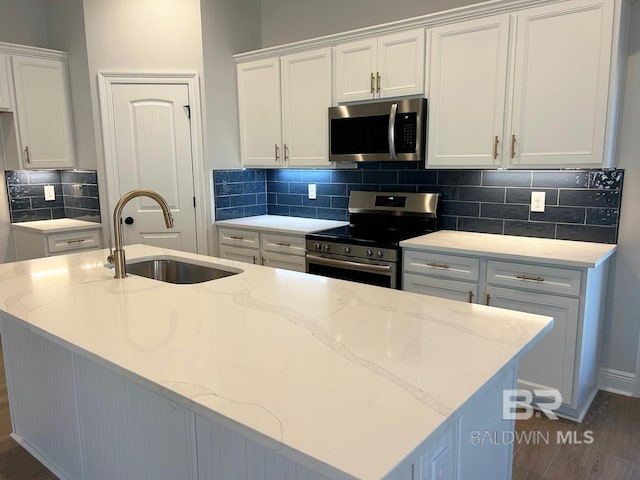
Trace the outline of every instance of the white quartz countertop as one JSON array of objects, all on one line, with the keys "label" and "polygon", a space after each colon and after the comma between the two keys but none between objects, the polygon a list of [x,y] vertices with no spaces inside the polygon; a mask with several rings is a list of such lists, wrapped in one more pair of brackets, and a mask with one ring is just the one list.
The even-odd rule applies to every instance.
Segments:
[{"label": "white quartz countertop", "polygon": [[12,227],[41,233],[45,234],[88,229],[97,228],[101,228],[101,224],[99,223],[75,219],[63,218],[58,219],[33,221],[12,223]]},{"label": "white quartz countertop", "polygon": [[237,275],[194,285],[171,284],[132,275],[119,281],[105,265],[106,249],[0,265],[0,309],[53,341],[236,431],[248,432],[275,448],[285,445],[360,479],[379,479],[399,463],[505,365],[521,355],[552,326],[551,318],[377,287],[136,244],[126,247],[127,261],[165,255],[242,271]]},{"label": "white quartz countertop", "polygon": [[611,256],[616,249],[616,245],[588,242],[533,238],[527,237],[442,230],[403,241],[399,245],[404,248],[419,249],[444,253],[466,254],[517,261],[529,261],[557,266],[588,268],[595,267]]},{"label": "white quartz countertop", "polygon": [[264,230],[277,231],[282,233],[303,234],[310,233],[342,226],[349,224],[345,221],[338,221],[274,215],[262,215],[256,216],[216,221],[215,224],[219,226],[238,228],[249,228],[255,230]]}]

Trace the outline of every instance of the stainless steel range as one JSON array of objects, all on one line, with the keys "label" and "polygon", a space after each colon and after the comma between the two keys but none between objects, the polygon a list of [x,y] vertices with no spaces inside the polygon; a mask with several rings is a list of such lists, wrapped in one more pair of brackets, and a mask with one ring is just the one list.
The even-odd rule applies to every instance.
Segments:
[{"label": "stainless steel range", "polygon": [[393,288],[401,289],[401,253],[399,245],[400,241],[434,231],[436,227],[436,215],[439,193],[414,193],[351,191],[349,202],[349,214],[350,225],[306,235],[306,272],[315,274]]}]

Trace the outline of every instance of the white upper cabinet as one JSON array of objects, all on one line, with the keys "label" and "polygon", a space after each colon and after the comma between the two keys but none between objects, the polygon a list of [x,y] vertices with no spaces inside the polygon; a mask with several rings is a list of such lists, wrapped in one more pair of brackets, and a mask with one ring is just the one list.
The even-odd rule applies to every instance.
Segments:
[{"label": "white upper cabinet", "polygon": [[613,17],[613,2],[574,1],[544,6],[520,12],[517,19],[513,113],[511,124],[512,146],[510,164],[517,167],[550,167],[601,166],[603,162],[610,66]]},{"label": "white upper cabinet", "polygon": [[17,128],[16,130],[18,145],[21,150],[18,168],[69,168],[75,166],[75,160],[68,80],[66,62],[59,60],[13,55],[12,62],[15,91],[15,112]]},{"label": "white upper cabinet", "polygon": [[363,40],[336,45],[336,99],[337,103],[372,99],[424,94],[425,46],[425,30],[420,28]]},{"label": "white upper cabinet", "polygon": [[319,50],[290,55],[282,57],[283,129],[283,161],[286,166],[328,166],[328,109],[332,100],[332,59],[330,47]]},{"label": "white upper cabinet", "polygon": [[431,35],[432,42],[428,142],[428,165],[432,167],[460,166],[493,168],[502,166],[502,156],[500,152],[500,143],[503,133],[506,87],[509,32],[509,13],[433,28]]},{"label": "white upper cabinet", "polygon": [[331,106],[332,90],[332,60],[330,47],[311,51],[237,64],[241,149],[243,166],[281,167],[292,166],[328,166],[328,129],[327,108]]},{"label": "white upper cabinet", "polygon": [[237,64],[240,132],[242,164],[246,166],[262,166],[269,165],[276,166],[281,164],[281,139],[282,135],[280,81],[280,62],[278,57],[250,62]]},{"label": "white upper cabinet", "polygon": [[11,108],[10,85],[10,68],[9,61],[10,57],[6,54],[0,53],[0,110],[8,110]]},{"label": "white upper cabinet", "polygon": [[600,167],[608,165],[605,142],[609,119],[608,107],[612,50],[612,38],[616,37],[613,19],[614,1],[572,0],[506,14],[433,28],[432,33],[429,140],[427,166],[432,167],[492,168],[527,168]]}]

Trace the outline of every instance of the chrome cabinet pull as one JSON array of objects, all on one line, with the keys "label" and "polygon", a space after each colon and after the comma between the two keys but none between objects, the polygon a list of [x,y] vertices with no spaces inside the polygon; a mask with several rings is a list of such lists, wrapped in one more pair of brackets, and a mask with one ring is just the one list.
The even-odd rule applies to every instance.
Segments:
[{"label": "chrome cabinet pull", "polygon": [[69,244],[77,244],[82,243],[86,240],[84,239],[77,239],[73,240],[67,240],[66,243]]},{"label": "chrome cabinet pull", "polygon": [[496,159],[498,158],[498,151],[499,141],[499,137],[496,135],[494,139],[493,158]]},{"label": "chrome cabinet pull", "polygon": [[287,144],[284,144],[284,162],[288,162],[289,160],[289,148]]},{"label": "chrome cabinet pull", "polygon": [[290,247],[290,244],[286,242],[276,242],[276,245],[279,246],[284,247],[288,247],[286,248]]},{"label": "chrome cabinet pull", "polygon": [[255,255],[253,255],[253,264],[257,264],[257,256]]},{"label": "chrome cabinet pull", "polygon": [[485,302],[488,307],[490,304],[491,298],[490,294],[487,293],[486,296],[486,302]]},{"label": "chrome cabinet pull", "polygon": [[265,265],[265,258],[263,257],[261,257],[261,265]]},{"label": "chrome cabinet pull", "polygon": [[230,235],[229,238],[235,240],[243,240],[243,237],[241,236],[236,236]]},{"label": "chrome cabinet pull", "polygon": [[373,94],[375,93],[375,78],[373,72],[371,72],[370,83],[370,93]]},{"label": "chrome cabinet pull", "polygon": [[473,303],[473,299],[474,295],[472,291],[469,291],[468,294],[468,303]]},{"label": "chrome cabinet pull", "polygon": [[515,158],[516,153],[515,148],[516,142],[516,138],[515,134],[513,134],[511,140],[511,157],[512,159]]},{"label": "chrome cabinet pull", "polygon": [[278,144],[274,144],[275,148],[275,162],[278,162],[280,160],[279,155],[279,148]]},{"label": "chrome cabinet pull", "polygon": [[29,148],[28,146],[25,146],[25,161],[28,163],[30,163],[30,159]]},{"label": "chrome cabinet pull", "polygon": [[516,275],[516,278],[523,280],[527,280],[531,281],[542,282],[545,280],[543,277],[537,276],[531,276],[524,274],[520,274],[522,275]]},{"label": "chrome cabinet pull", "polygon": [[379,94],[381,87],[381,77],[379,73],[380,72],[376,72],[377,85],[376,90]]},{"label": "chrome cabinet pull", "polygon": [[437,268],[448,269],[451,267],[447,264],[439,263],[431,262],[433,263],[427,263],[426,265],[430,267]]}]

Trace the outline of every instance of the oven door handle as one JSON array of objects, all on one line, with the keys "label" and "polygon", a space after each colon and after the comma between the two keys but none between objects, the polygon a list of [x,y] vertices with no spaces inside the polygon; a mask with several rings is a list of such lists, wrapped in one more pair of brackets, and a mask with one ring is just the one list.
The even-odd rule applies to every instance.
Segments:
[{"label": "oven door handle", "polygon": [[381,265],[369,264],[358,262],[339,260],[322,257],[311,254],[306,254],[306,258],[310,261],[314,263],[337,267],[374,273],[392,273],[392,266],[388,265]]}]

